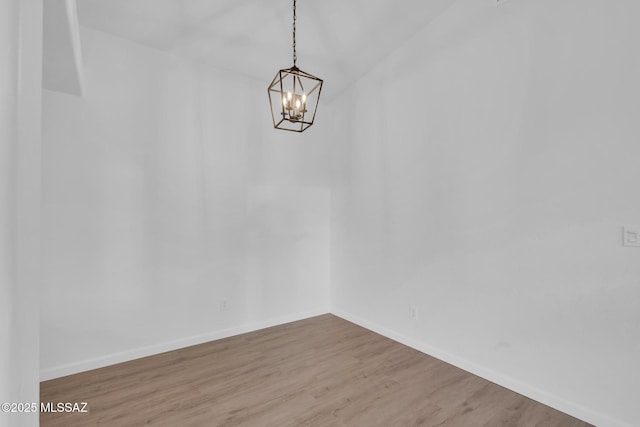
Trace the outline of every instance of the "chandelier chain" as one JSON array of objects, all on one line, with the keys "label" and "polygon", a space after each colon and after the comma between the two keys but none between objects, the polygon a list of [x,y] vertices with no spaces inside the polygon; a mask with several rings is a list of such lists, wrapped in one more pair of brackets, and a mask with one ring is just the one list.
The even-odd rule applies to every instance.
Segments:
[{"label": "chandelier chain", "polygon": [[296,41],[296,22],[297,18],[296,11],[296,0],[293,0],[293,63],[295,67],[296,65],[297,60]]}]

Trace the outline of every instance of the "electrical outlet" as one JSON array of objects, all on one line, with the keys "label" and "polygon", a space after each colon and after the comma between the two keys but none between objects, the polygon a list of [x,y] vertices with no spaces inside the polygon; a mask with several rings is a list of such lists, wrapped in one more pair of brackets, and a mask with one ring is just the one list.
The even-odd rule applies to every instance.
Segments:
[{"label": "electrical outlet", "polygon": [[228,300],[226,299],[222,299],[220,303],[220,311],[227,311],[228,309]]},{"label": "electrical outlet", "polygon": [[412,320],[418,320],[418,308],[412,305],[410,307],[410,315]]},{"label": "electrical outlet", "polygon": [[640,226],[623,226],[623,246],[636,247],[640,247]]}]

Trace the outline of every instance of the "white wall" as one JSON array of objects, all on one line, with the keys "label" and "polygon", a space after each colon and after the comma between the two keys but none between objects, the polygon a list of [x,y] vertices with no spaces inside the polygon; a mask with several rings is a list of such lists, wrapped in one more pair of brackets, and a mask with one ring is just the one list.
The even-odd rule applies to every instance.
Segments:
[{"label": "white wall", "polygon": [[[44,102],[43,203],[44,220],[44,285],[41,315],[41,366],[44,379],[328,311],[330,185],[327,177],[328,145],[318,143],[314,128],[301,135],[272,130],[266,86],[272,75],[260,82],[231,76],[96,31],[81,29],[85,67],[85,96],[80,98],[45,90]],[[228,299],[228,311],[220,311],[221,300]]]},{"label": "white wall", "polygon": [[[632,0],[601,1],[591,0],[513,0],[496,9],[493,1],[461,0],[333,103],[321,107],[317,125],[302,136],[266,130],[270,127],[264,82],[238,79],[93,31],[83,30],[86,94],[82,99],[45,91],[44,108],[44,285],[41,315],[43,377],[48,378],[327,310],[330,270],[332,311],[601,426],[640,425],[635,409],[640,383],[640,250],[620,247],[622,224],[640,223],[640,206],[633,183],[638,182],[640,90],[637,17],[640,5]],[[328,191],[326,142],[333,139],[333,193]],[[229,299],[229,311],[219,312],[221,298]],[[410,305],[418,309],[418,321],[410,318]],[[328,220],[331,196],[331,248]]]},{"label": "white wall", "polygon": [[[38,0],[11,0],[0,3],[0,402],[39,402],[38,353],[38,299],[40,264],[40,157],[42,22],[42,3]],[[38,426],[38,414],[0,413],[0,426]]]},{"label": "white wall", "polygon": [[[330,106],[335,111],[334,155],[336,176],[332,204],[332,311],[604,427],[640,425],[637,407],[640,390],[640,249],[621,247],[621,225],[640,223],[640,200],[637,196],[640,179],[640,51],[639,2],[632,0],[513,0],[495,9],[490,1],[462,0],[404,45]],[[411,304],[418,310],[418,320],[411,320]]]}]

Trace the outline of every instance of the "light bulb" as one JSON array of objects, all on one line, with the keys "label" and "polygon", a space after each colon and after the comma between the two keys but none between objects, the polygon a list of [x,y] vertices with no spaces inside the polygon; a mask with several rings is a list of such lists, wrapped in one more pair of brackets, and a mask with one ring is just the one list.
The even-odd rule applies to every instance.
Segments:
[{"label": "light bulb", "polygon": [[303,104],[306,103],[307,96],[305,95],[307,94],[303,94],[302,97],[302,102]]},{"label": "light bulb", "polygon": [[289,92],[287,92],[287,99],[290,100],[292,99],[292,94],[289,90]]},{"label": "light bulb", "polygon": [[296,108],[299,109],[301,105],[300,100],[296,100]]}]

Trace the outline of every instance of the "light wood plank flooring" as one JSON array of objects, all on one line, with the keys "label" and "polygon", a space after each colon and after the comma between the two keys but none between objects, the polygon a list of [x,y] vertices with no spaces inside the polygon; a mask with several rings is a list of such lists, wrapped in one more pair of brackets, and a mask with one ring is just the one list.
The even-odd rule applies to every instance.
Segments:
[{"label": "light wood plank flooring", "polygon": [[331,315],[321,316],[45,382],[41,384],[41,402],[88,402],[89,413],[41,413],[41,426],[140,426],[149,424],[159,426],[238,426],[273,427],[332,426],[368,427],[423,426],[471,427],[530,426],[568,427],[589,426],[583,422],[412,349]]}]

